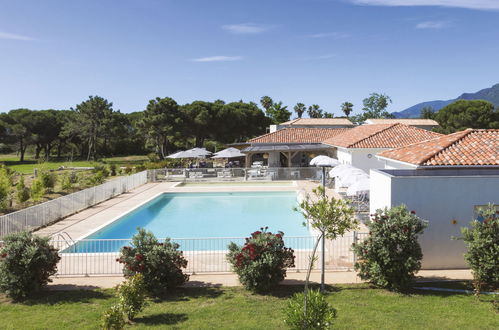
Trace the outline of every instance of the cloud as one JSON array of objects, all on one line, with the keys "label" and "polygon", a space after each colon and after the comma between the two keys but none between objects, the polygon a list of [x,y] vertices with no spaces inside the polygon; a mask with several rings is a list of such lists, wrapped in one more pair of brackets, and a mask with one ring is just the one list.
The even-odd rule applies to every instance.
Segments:
[{"label": "cloud", "polygon": [[274,26],[269,25],[250,23],[242,23],[244,24],[239,24],[223,25],[222,28],[230,33],[235,34],[257,34],[262,33],[272,28]]},{"label": "cloud", "polygon": [[416,27],[418,29],[442,29],[447,27],[450,25],[446,22],[442,21],[425,21],[417,24]]},{"label": "cloud", "polygon": [[499,0],[348,0],[355,4],[361,5],[384,6],[432,6],[451,7],[472,9],[491,10],[499,10]]},{"label": "cloud", "polygon": [[0,39],[16,40],[25,41],[32,41],[36,39],[27,36],[16,34],[11,33],[3,32],[0,31]]},{"label": "cloud", "polygon": [[218,62],[237,61],[241,60],[244,58],[241,56],[213,56],[209,57],[205,57],[193,59],[192,61],[197,62]]},{"label": "cloud", "polygon": [[326,33],[321,33],[313,34],[308,37],[313,38],[327,38],[342,39],[351,37],[352,36],[348,33],[340,32],[328,32]]}]

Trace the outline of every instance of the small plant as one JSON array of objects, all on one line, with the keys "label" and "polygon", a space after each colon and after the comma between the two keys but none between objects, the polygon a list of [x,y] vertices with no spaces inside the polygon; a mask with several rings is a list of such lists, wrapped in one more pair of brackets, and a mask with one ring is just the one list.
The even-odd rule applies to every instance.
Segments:
[{"label": "small plant", "polygon": [[133,171],[133,167],[131,165],[127,165],[126,167],[122,169],[122,173],[128,175],[132,173]]},{"label": "small plant", "polygon": [[[333,321],[337,313],[335,309],[329,305],[324,296],[319,290],[309,290],[307,299],[305,300],[304,293],[300,292],[293,295],[285,309],[285,322],[291,329],[328,329],[332,327]],[[304,302],[307,301],[307,305],[305,309]]]},{"label": "small plant", "polygon": [[141,172],[146,170],[146,166],[142,164],[138,165],[135,166],[135,171],[136,173]]},{"label": "small plant", "polygon": [[19,181],[16,186],[16,199],[18,203],[22,204],[26,202],[30,197],[30,189],[26,186],[24,180],[24,178],[21,174]]},{"label": "small plant", "polygon": [[61,188],[64,190],[69,190],[73,189],[73,181],[70,174],[68,173],[66,173],[62,175],[61,180]]},{"label": "small plant", "polygon": [[31,197],[34,201],[38,201],[39,200],[45,195],[46,191],[44,184],[40,177],[38,177],[32,181],[31,189]]},{"label": "small plant", "polygon": [[28,231],[9,235],[4,238],[4,242],[0,249],[0,291],[17,300],[22,299],[34,292],[38,291],[50,281],[49,277],[55,274],[57,270],[56,266],[60,258],[56,249],[49,245],[49,238],[44,238],[32,235]]},{"label": "small plant", "polygon": [[49,171],[41,171],[39,174],[39,178],[42,184],[45,189],[51,191],[54,187],[56,182],[56,178],[55,174]]},{"label": "small plant", "polygon": [[109,176],[109,172],[108,168],[104,165],[102,165],[98,164],[100,165],[95,165],[93,170],[92,171],[93,173],[98,174],[100,173],[103,178],[107,178]]},{"label": "small plant", "polygon": [[487,208],[479,213],[478,219],[471,222],[471,227],[461,229],[464,241],[467,247],[467,251],[464,256],[472,271],[474,279],[473,283],[476,293],[479,294],[483,289],[494,290],[499,290],[499,211],[496,211],[495,206],[490,205]]},{"label": "small plant", "polygon": [[4,208],[8,206],[10,199],[10,194],[12,183],[12,177],[11,173],[9,169],[3,165],[1,165],[0,168],[0,208]]},{"label": "small plant", "polygon": [[408,289],[414,282],[415,274],[421,267],[422,251],[418,241],[418,236],[422,234],[427,222],[417,217],[414,211],[409,212],[405,206],[401,205],[390,209],[378,210],[366,224],[369,230],[369,236],[362,242],[352,247],[358,258],[354,268],[359,272],[360,278],[380,287],[399,291]]},{"label": "small plant", "polygon": [[121,305],[117,304],[119,305],[114,305],[104,312],[101,325],[103,330],[119,330],[124,328],[126,322],[125,317],[124,311],[122,309]]},{"label": "small plant", "polygon": [[117,291],[120,305],[122,310],[129,320],[132,320],[137,314],[143,310],[147,303],[146,300],[146,290],[144,280],[144,276],[140,273],[134,275],[130,277],[124,282],[117,287]]},{"label": "small plant", "polygon": [[267,227],[251,234],[242,247],[232,242],[228,246],[229,252],[227,255],[227,259],[231,264],[239,279],[246,289],[256,292],[267,292],[282,281],[286,275],[286,269],[294,266],[294,251],[290,248],[284,247],[283,233],[279,231],[276,235],[266,231]]},{"label": "small plant", "polygon": [[158,154],[156,153],[150,153],[147,155],[147,159],[148,158],[150,162],[159,162],[160,160],[160,158]]},{"label": "small plant", "polygon": [[189,279],[189,275],[182,273],[182,268],[187,267],[187,261],[183,256],[182,251],[178,250],[179,244],[172,242],[168,238],[161,244],[152,233],[138,227],[138,233],[132,237],[132,246],[126,246],[121,249],[121,256],[116,260],[124,265],[123,270],[124,275],[128,278],[139,273],[143,275],[145,286],[148,292],[155,294],[161,294],[172,288],[182,285]]},{"label": "small plant", "polygon": [[89,185],[98,185],[104,183],[105,179],[103,172],[97,172],[88,178]]},{"label": "small plant", "polygon": [[110,164],[109,167],[109,171],[111,176],[116,176],[117,174],[117,168],[116,164]]}]

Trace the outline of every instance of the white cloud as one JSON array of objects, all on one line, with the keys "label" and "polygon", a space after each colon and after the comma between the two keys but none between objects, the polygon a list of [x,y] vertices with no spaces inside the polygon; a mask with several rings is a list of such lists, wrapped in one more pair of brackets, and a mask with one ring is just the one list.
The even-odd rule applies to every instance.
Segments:
[{"label": "white cloud", "polygon": [[350,0],[350,2],[357,4],[363,5],[384,6],[433,6],[452,7],[472,9],[493,10],[499,10],[499,0]]},{"label": "white cloud", "polygon": [[244,58],[241,56],[213,56],[209,57],[205,57],[193,59],[192,61],[199,62],[218,62],[237,61],[241,60]]},{"label": "white cloud", "polygon": [[18,40],[23,41],[31,41],[36,39],[27,36],[16,34],[11,33],[3,32],[0,31],[0,39]]},{"label": "white cloud", "polygon": [[448,27],[450,25],[446,22],[442,21],[425,21],[417,24],[416,27],[418,29],[440,29]]},{"label": "white cloud", "polygon": [[262,33],[268,30],[273,27],[271,25],[267,25],[251,23],[242,23],[244,24],[239,24],[223,25],[222,28],[223,29],[233,34],[257,34]]},{"label": "white cloud", "polygon": [[319,33],[310,35],[311,38],[329,38],[342,39],[351,37],[352,36],[348,33],[340,32],[329,32],[325,33]]}]

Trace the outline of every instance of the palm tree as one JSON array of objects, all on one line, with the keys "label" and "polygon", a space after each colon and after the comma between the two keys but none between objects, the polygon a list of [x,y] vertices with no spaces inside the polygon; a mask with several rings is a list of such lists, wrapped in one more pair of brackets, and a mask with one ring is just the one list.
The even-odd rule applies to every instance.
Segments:
[{"label": "palm tree", "polygon": [[310,118],[323,118],[323,111],[324,110],[320,109],[320,106],[316,104],[312,104],[314,105],[309,106],[307,112]]},{"label": "palm tree", "polygon": [[343,104],[342,102],[341,108],[344,113],[346,116],[348,118],[350,114],[353,110],[353,104],[349,102],[344,102]]},{"label": "palm tree", "polygon": [[273,99],[268,96],[263,96],[262,98],[261,96],[260,102],[263,107],[267,113],[269,113],[268,112],[270,108],[273,104]]},{"label": "palm tree", "polygon": [[305,104],[301,103],[297,103],[294,107],[294,111],[295,111],[298,117],[298,118],[302,118],[303,113],[306,111],[306,107]]}]

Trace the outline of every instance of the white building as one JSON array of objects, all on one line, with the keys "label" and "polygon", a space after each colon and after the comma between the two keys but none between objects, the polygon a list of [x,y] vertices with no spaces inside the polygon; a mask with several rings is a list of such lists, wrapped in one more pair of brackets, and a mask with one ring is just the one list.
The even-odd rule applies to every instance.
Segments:
[{"label": "white building", "polygon": [[375,169],[384,168],[384,163],[378,160],[375,156],[380,152],[390,149],[400,147],[419,142],[440,136],[441,134],[410,126],[397,123],[391,124],[378,124],[362,125],[348,130],[343,133],[326,140],[322,142],[337,149],[336,154],[339,161],[344,164],[348,164],[361,169],[367,172],[371,169]]},{"label": "white building", "polygon": [[470,129],[404,147],[382,152],[377,157],[386,169],[370,171],[370,211],[404,204],[422,218],[430,222],[420,240],[423,251],[423,269],[468,268],[463,256],[465,249],[463,241],[451,239],[460,236],[460,228],[466,226],[477,215],[477,211],[490,203],[499,206],[499,130],[474,130]]},{"label": "white building", "polygon": [[420,128],[428,130],[432,130],[432,129],[437,127],[440,125],[435,120],[429,119],[406,119],[402,118],[400,119],[367,119],[364,124],[391,124],[398,123],[406,125]]}]

